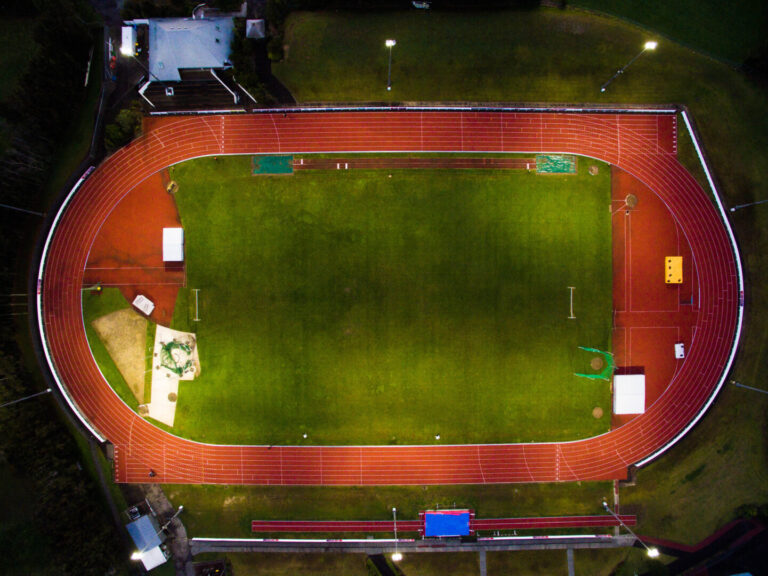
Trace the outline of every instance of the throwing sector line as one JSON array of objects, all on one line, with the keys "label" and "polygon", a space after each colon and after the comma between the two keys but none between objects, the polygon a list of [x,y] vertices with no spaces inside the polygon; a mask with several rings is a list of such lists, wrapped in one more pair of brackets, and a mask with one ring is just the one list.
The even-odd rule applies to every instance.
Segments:
[{"label": "throwing sector line", "polygon": [[570,286],[568,287],[570,294],[570,314],[568,318],[569,319],[576,319],[576,317],[574,314],[573,303],[574,293],[575,287]]},{"label": "throwing sector line", "polygon": [[200,289],[193,289],[193,291],[195,295],[195,318],[192,320],[197,322],[200,321],[199,314],[199,306],[198,302],[199,302],[198,298]]}]

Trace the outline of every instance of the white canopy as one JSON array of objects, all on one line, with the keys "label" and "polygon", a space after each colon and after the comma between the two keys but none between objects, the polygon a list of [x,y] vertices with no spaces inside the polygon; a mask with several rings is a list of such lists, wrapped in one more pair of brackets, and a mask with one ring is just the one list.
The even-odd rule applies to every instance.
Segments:
[{"label": "white canopy", "polygon": [[184,232],[183,228],[163,228],[163,262],[184,262]]},{"label": "white canopy", "polygon": [[161,548],[158,546],[141,553],[140,559],[146,571],[148,571],[166,562],[167,560]]},{"label": "white canopy", "polygon": [[645,410],[645,374],[632,374],[630,375],[615,375],[613,382],[613,412],[618,415],[627,414],[642,414]]}]

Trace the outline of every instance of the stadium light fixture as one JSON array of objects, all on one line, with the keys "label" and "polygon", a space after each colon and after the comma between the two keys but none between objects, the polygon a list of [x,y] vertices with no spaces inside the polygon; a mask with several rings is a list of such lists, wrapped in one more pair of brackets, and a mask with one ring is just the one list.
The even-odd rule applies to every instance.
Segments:
[{"label": "stadium light fixture", "polygon": [[385,40],[385,45],[389,50],[388,78],[387,86],[387,90],[390,91],[391,89],[391,77],[392,55],[392,49],[396,44],[396,40],[392,39]]},{"label": "stadium light fixture", "polygon": [[600,91],[601,93],[606,91],[609,85],[619,76],[625,72],[628,67],[647,51],[652,51],[656,49],[658,45],[658,41],[649,41],[645,42],[641,51],[631,59],[621,68],[607,81],[601,86]]},{"label": "stadium light fixture", "polygon": [[607,501],[603,500],[602,504],[604,509],[612,515],[619,523],[623,527],[638,541],[639,541],[646,550],[648,556],[652,558],[657,558],[660,554],[659,550],[654,547],[650,547],[637,536],[623,521],[608,505]]},{"label": "stadium light fixture", "polygon": [[395,551],[390,558],[395,562],[399,562],[403,558],[402,554],[398,550],[397,525],[397,518],[396,514],[397,510],[395,506],[392,509],[393,514],[394,530],[395,547]]}]

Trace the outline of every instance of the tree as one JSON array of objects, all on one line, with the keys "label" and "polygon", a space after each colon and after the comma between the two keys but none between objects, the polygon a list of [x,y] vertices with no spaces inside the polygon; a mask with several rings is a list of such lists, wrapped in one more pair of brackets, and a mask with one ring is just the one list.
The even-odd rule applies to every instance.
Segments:
[{"label": "tree", "polygon": [[133,101],[127,107],[120,110],[115,118],[114,122],[105,127],[105,146],[108,152],[112,152],[126,145],[142,133],[142,114],[141,107],[138,101]]}]

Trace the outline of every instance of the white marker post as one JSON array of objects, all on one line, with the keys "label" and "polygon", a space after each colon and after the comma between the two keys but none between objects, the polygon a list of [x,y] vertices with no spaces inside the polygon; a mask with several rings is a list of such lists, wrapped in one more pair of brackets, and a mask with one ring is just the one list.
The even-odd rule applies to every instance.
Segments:
[{"label": "white marker post", "polygon": [[200,289],[192,289],[195,294],[195,318],[192,320],[198,322],[200,321],[199,314],[199,301],[198,297]]},{"label": "white marker post", "polygon": [[571,319],[576,319],[576,318],[573,311],[573,299],[575,287],[569,286],[568,288],[570,292],[570,314],[568,318]]}]

